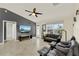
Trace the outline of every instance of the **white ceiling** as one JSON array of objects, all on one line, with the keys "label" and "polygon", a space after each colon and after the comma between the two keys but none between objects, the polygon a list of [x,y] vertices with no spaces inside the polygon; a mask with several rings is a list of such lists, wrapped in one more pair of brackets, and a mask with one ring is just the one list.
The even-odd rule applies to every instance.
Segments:
[{"label": "white ceiling", "polygon": [[[0,7],[3,8],[5,8],[13,12],[26,18],[37,23],[45,23],[53,21],[60,20],[66,17],[70,17],[73,16],[75,11],[74,12],[76,4],[70,3],[71,4],[65,3],[61,4],[63,3],[61,3],[57,5],[53,5],[52,3],[11,3],[7,4],[9,3],[3,4],[0,3]],[[33,8],[37,8],[37,11],[43,13],[43,15],[39,15],[37,19],[35,16],[27,16],[30,14],[27,12],[25,12],[26,9],[32,11]],[[47,20],[48,20],[48,21],[47,22]]]}]

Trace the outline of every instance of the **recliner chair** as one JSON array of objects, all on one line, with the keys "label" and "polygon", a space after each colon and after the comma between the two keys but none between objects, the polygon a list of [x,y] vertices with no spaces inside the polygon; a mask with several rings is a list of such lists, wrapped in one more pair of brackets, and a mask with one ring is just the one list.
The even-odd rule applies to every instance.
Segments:
[{"label": "recliner chair", "polygon": [[[39,53],[39,55],[41,51],[41,57],[42,56],[79,56],[79,45],[75,39],[75,37],[72,37],[70,41],[66,42],[61,42],[57,43],[53,42],[49,45],[54,46],[52,50],[51,48],[53,47],[49,48],[45,48],[47,49],[46,52],[48,53],[42,54],[41,50],[38,51],[40,51]],[[45,51],[43,50],[42,48],[43,52]]]},{"label": "recliner chair", "polygon": [[63,42],[58,43],[55,47],[56,48],[50,51],[49,52],[47,55],[48,56],[79,56],[79,45],[75,39],[75,36],[74,38],[73,36],[69,42],[65,42],[61,43]]}]

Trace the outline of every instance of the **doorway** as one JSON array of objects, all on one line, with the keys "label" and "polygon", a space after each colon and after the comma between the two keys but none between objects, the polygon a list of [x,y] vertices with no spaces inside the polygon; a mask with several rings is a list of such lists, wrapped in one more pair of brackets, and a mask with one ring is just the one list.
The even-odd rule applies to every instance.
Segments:
[{"label": "doorway", "polygon": [[12,21],[9,21],[3,20],[3,43],[5,43],[5,41],[12,40],[16,40],[17,38],[17,32],[16,29],[17,31],[16,26],[16,22]]}]

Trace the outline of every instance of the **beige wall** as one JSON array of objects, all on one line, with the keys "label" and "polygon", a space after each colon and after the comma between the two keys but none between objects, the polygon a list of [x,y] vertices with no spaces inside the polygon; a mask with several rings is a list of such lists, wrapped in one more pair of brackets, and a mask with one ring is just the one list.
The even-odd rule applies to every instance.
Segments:
[{"label": "beige wall", "polygon": [[[76,18],[77,21],[74,23],[73,32],[75,33],[73,33],[78,43],[79,41],[79,15],[77,15]],[[79,10],[79,4],[76,4],[75,10]],[[75,16],[75,15],[74,14],[74,16]]]},{"label": "beige wall", "polygon": [[[79,22],[78,18],[79,20],[79,15],[76,16],[75,14],[77,9],[78,11],[79,9],[79,4],[76,4],[76,5],[73,11],[74,11],[74,15],[65,19],[64,17],[64,29],[68,30],[67,31],[67,38],[69,41],[73,34],[75,36],[77,41],[79,42]],[[75,22],[74,28],[73,26],[74,20],[73,22],[73,17],[76,17],[77,21],[78,22]]]},{"label": "beige wall", "polygon": [[76,38],[77,42],[79,42],[79,22],[78,18],[79,20],[79,15],[77,16],[76,17],[77,20],[74,24],[74,29],[73,27],[74,31],[74,35]]},{"label": "beige wall", "polygon": [[73,17],[68,17],[70,18],[66,18],[64,21],[64,28],[67,32],[67,40],[70,40],[73,34]]}]

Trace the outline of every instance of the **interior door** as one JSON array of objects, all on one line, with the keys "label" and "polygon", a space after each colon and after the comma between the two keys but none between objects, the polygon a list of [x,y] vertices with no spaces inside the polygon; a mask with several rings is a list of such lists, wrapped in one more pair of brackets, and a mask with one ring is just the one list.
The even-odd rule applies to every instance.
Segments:
[{"label": "interior door", "polygon": [[12,24],[10,22],[6,22],[6,40],[11,40],[12,38]]},{"label": "interior door", "polygon": [[6,40],[11,40],[16,39],[16,23],[14,22],[6,22]]},{"label": "interior door", "polygon": [[12,39],[16,40],[17,35],[16,34],[17,30],[16,32],[17,28],[16,30],[16,23],[15,21],[12,25]]}]

